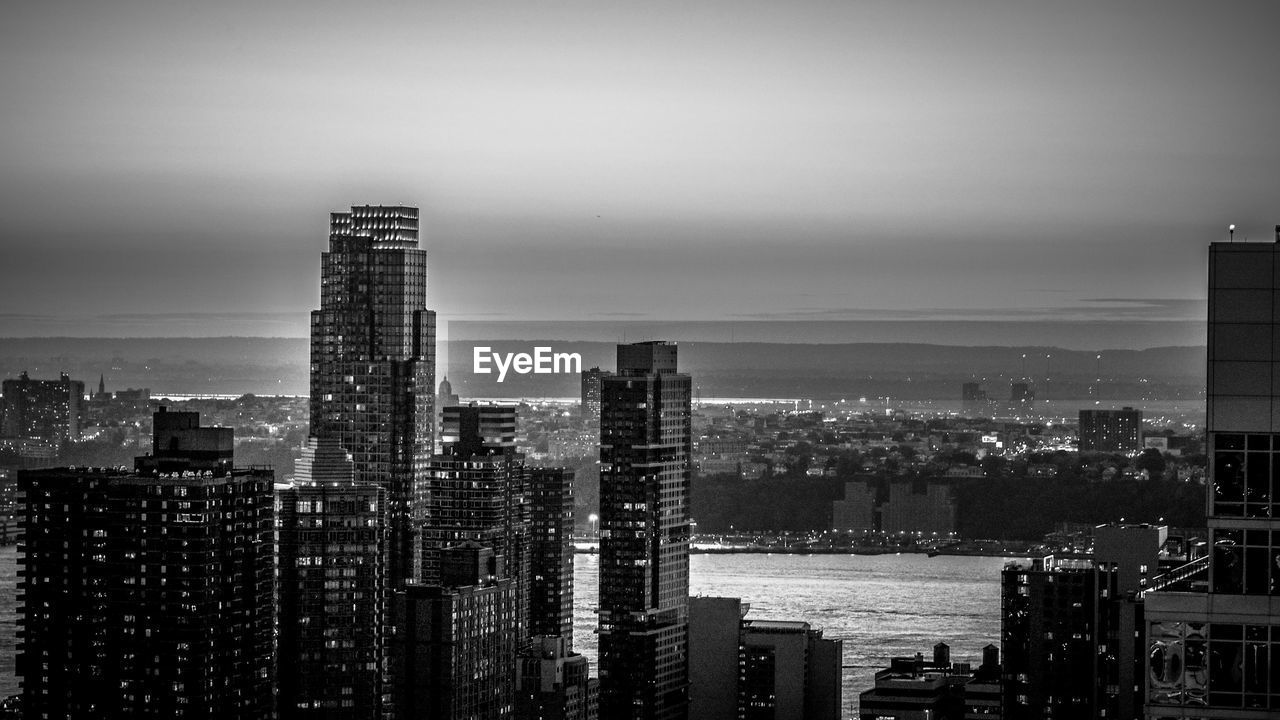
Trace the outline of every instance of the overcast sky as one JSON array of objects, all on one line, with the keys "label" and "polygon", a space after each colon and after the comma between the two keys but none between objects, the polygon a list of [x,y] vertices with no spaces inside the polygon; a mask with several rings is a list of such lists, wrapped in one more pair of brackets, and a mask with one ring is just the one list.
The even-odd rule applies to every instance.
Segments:
[{"label": "overcast sky", "polygon": [[1203,318],[1205,246],[1237,222],[1236,239],[1269,240],[1280,217],[1280,10],[1274,2],[965,1],[727,2],[33,2],[7,2],[0,26],[0,335],[306,335],[306,313],[318,303],[319,254],[327,244],[327,212],[365,203],[419,205],[430,262],[430,304],[446,319],[1056,318],[1113,320]]}]

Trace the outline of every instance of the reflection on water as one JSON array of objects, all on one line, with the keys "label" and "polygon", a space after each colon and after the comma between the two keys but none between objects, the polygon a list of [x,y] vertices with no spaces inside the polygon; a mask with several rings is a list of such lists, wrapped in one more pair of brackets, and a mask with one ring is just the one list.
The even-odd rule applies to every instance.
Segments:
[{"label": "reflection on water", "polygon": [[[892,656],[929,652],[936,641],[947,641],[956,660],[978,660],[982,646],[999,642],[999,573],[1007,559],[945,556],[933,558],[915,554],[866,556],[753,554],[691,555],[691,593],[701,595],[739,597],[751,605],[751,618],[805,620],[824,630],[826,636],[844,640],[844,691],[846,707],[854,709],[857,693],[872,686],[874,673]],[[15,671],[16,547],[0,546],[0,697],[19,692]],[[594,634],[598,581],[598,556],[578,554],[575,563],[575,649],[590,657],[595,673],[596,639]]]},{"label": "reflection on water", "polygon": [[[750,618],[804,620],[825,631],[823,636],[844,641],[844,702],[849,714],[856,711],[857,694],[873,685],[875,671],[886,665],[889,657],[930,651],[938,640],[950,644],[954,660],[977,662],[986,643],[999,644],[1000,571],[1008,559],[946,556],[931,558],[921,554],[871,555],[698,554],[691,556],[691,594],[736,597],[751,605]],[[575,563],[575,649],[591,658],[594,675],[596,664],[595,610],[598,584],[598,556],[579,553]]]}]

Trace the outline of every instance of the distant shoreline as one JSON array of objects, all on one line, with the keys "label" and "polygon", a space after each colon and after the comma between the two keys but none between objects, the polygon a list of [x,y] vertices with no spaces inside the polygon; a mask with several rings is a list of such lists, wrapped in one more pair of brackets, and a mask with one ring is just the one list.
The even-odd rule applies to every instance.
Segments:
[{"label": "distant shoreline", "polygon": [[[690,554],[777,554],[800,555],[863,555],[867,556],[911,554],[925,554],[935,556],[995,557],[1022,558],[1030,556],[1027,547],[986,550],[972,550],[915,548],[892,549],[886,548],[784,548],[761,546],[752,547],[690,548]],[[598,555],[598,549],[591,547],[575,547],[575,554]]]}]

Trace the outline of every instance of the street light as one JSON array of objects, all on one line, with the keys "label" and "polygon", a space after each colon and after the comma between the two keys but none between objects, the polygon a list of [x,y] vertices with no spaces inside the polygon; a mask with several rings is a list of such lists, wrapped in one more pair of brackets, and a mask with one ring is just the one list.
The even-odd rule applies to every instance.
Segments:
[{"label": "street light", "polygon": [[588,519],[591,526],[591,532],[592,536],[598,538],[597,528],[597,524],[599,520],[599,516],[594,513],[589,515]]},{"label": "street light", "polygon": [[1229,234],[1229,241],[1233,242],[1235,226],[1235,224],[1231,224],[1228,226]]}]

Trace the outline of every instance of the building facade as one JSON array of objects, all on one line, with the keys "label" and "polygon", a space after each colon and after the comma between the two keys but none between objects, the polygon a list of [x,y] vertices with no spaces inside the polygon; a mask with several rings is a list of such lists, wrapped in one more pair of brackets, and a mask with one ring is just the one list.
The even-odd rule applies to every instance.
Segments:
[{"label": "building facade", "polygon": [[601,383],[603,378],[614,375],[610,371],[602,370],[598,367],[593,367],[581,373],[581,404],[580,411],[585,422],[589,425],[595,425],[599,423],[601,412]]},{"label": "building facade", "polygon": [[741,656],[743,665],[740,695],[741,717],[745,720],[840,720],[842,708],[842,641],[823,638],[822,632],[801,621],[746,620],[744,624]]},{"label": "building facade", "polygon": [[149,470],[140,461],[138,470],[57,469],[24,471],[18,475],[24,506],[24,542],[20,550],[18,671],[26,717],[249,718],[266,720],[274,715],[273,474],[271,470]]},{"label": "building facade", "polygon": [[517,720],[595,720],[598,716],[598,680],[589,677],[589,662],[586,657],[572,652],[565,637],[536,636],[530,649],[519,658],[516,715]]},{"label": "building facade", "polygon": [[277,523],[278,661],[279,718],[379,719],[388,703],[386,638],[389,607],[386,594],[385,559],[387,532],[385,489],[374,483],[354,483],[352,463],[335,439],[310,438],[296,466],[295,482],[276,487]]},{"label": "building facade", "polygon": [[529,470],[530,526],[530,610],[529,631],[530,635],[558,637],[563,639],[569,652],[573,647],[574,548],[572,536],[574,527],[574,471],[563,468],[533,468]]},{"label": "building facade", "polygon": [[519,642],[516,589],[492,549],[471,541],[444,550],[440,585],[409,584],[395,595],[393,614],[395,631],[392,667],[395,685],[394,700],[397,718],[440,720],[498,720],[511,717],[515,710],[516,656]]},{"label": "building facade", "polygon": [[387,569],[389,584],[395,588],[415,577],[415,488],[433,451],[435,336],[435,312],[426,309],[427,279],[427,252],[419,247],[418,210],[411,207],[357,206],[346,212],[330,214],[329,250],[322,255],[320,308],[311,313],[310,436],[335,438],[353,457],[355,481],[379,483],[386,492],[390,533]]},{"label": "building facade", "polygon": [[1209,249],[1209,287],[1207,405],[1209,457],[1208,520],[1211,550],[1206,584],[1147,593],[1145,602],[1147,705],[1147,718],[1268,718],[1280,712],[1280,619],[1275,602],[1280,593],[1280,526],[1275,457],[1280,454],[1280,386],[1273,381],[1280,357],[1280,329],[1274,296],[1280,284],[1280,243],[1213,243]]},{"label": "building facade", "polygon": [[1084,409],[1079,411],[1079,451],[1086,452],[1126,453],[1139,451],[1143,448],[1142,427],[1142,411],[1127,407],[1120,410],[1100,409]]},{"label": "building facade", "polygon": [[687,616],[690,529],[688,513],[691,447],[691,384],[689,376],[678,372],[676,345],[654,342],[618,346],[618,375],[601,379],[600,579],[599,586],[600,712],[603,717],[626,719],[684,719],[688,710]]},{"label": "building facade", "polygon": [[515,408],[508,406],[446,407],[443,412],[442,453],[432,457],[420,488],[422,585],[443,584],[443,552],[458,543],[473,542],[489,548],[503,559],[503,577],[512,581],[517,596],[518,622],[522,641],[528,637],[530,577],[528,477],[523,456],[515,451]]},{"label": "building facade", "polygon": [[57,380],[33,380],[23,371],[17,379],[5,379],[0,385],[3,401],[0,405],[0,430],[5,438],[43,441],[55,448],[63,442],[80,440],[85,402],[85,387],[83,381],[73,380],[63,372]]}]

